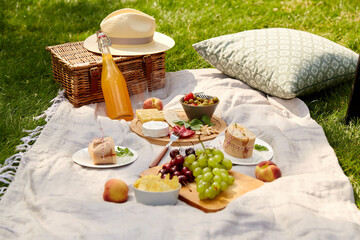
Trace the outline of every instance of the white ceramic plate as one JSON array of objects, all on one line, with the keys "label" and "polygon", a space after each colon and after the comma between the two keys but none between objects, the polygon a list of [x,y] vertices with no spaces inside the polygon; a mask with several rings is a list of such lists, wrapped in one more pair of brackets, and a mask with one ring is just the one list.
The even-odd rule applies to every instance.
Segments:
[{"label": "white ceramic plate", "polygon": [[233,162],[233,164],[242,165],[257,165],[259,162],[264,161],[270,160],[273,156],[273,150],[272,148],[269,144],[262,140],[258,138],[255,139],[255,144],[258,144],[266,147],[270,150],[268,151],[258,151],[254,149],[253,152],[252,156],[249,158],[238,158],[231,156],[224,151],[223,146],[223,142],[225,137],[226,136],[223,135],[219,136],[210,143],[210,147],[211,146],[221,149],[224,154],[224,157],[227,158]]},{"label": "white ceramic plate", "polygon": [[[131,163],[135,161],[138,157],[138,156],[137,152],[130,148],[128,148],[133,154],[133,156],[129,156],[121,157],[117,156],[117,162],[114,164],[95,165],[92,160],[87,148],[84,148],[74,153],[72,157],[73,161],[78,164],[86,167],[99,168],[111,168],[123,166]],[[119,147],[123,149],[127,148],[126,147],[120,146],[115,146],[115,150]]]}]

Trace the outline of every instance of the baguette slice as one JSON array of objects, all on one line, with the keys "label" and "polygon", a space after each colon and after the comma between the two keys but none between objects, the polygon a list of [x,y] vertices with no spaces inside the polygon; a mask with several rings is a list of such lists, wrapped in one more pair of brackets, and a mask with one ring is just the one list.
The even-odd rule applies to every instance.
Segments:
[{"label": "baguette slice", "polygon": [[226,153],[234,157],[239,158],[248,158],[252,156],[254,146],[256,137],[252,132],[243,126],[237,123],[234,123],[229,125],[227,129],[225,131],[225,139],[223,143],[223,147]]},{"label": "baguette slice", "polygon": [[104,138],[96,138],[89,144],[88,149],[90,155],[93,161],[93,164],[97,165],[106,164],[115,164],[117,161],[114,142],[112,137],[106,137]]}]

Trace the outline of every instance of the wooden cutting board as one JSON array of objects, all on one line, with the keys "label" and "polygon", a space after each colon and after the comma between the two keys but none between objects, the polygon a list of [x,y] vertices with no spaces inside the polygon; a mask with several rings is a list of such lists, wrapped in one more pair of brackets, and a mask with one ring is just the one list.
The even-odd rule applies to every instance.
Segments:
[{"label": "wooden cutting board", "polygon": [[[158,145],[166,145],[170,140],[169,136],[157,138],[147,137],[143,135],[142,130],[142,125],[138,118],[135,118],[131,121],[130,126],[131,130],[140,136],[148,140],[150,143]],[[182,138],[179,139],[172,144],[174,146],[188,146],[193,145],[199,143],[198,135],[194,134],[196,135],[190,136],[192,137],[182,139]],[[219,133],[220,133],[226,129],[227,125],[225,121],[218,117],[214,115],[211,119],[211,123],[216,124],[212,127]],[[201,141],[205,141],[210,140],[215,138],[218,134],[215,133],[207,136],[205,135],[201,135]],[[178,110],[177,109],[179,118],[187,121],[188,119],[184,111],[182,110]]]},{"label": "wooden cutting board", "polygon": [[[260,187],[265,183],[257,179],[235,171],[229,170],[230,174],[235,178],[233,185],[229,186],[228,189],[221,193],[215,198],[211,200],[200,200],[198,196],[198,192],[196,190],[196,183],[194,182],[182,187],[179,194],[179,199],[187,203],[192,206],[197,208],[207,213],[212,212],[216,212],[223,209],[232,201],[238,197],[250,191]],[[157,166],[146,170],[139,175],[142,177],[151,174],[157,174],[162,167],[163,166]]]}]

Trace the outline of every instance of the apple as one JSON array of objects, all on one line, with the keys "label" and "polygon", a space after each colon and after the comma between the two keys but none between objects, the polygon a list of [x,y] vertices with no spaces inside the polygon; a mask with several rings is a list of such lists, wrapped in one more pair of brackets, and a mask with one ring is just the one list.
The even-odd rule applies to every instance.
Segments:
[{"label": "apple", "polygon": [[263,161],[259,163],[258,163],[255,169],[255,174],[256,178],[262,181],[267,182],[271,182],[281,177],[281,173],[280,169],[274,162],[270,161]]},{"label": "apple", "polygon": [[163,109],[163,105],[162,101],[158,98],[149,98],[145,100],[143,104],[143,109],[156,109],[161,110]]},{"label": "apple", "polygon": [[105,187],[103,195],[103,199],[106,201],[118,203],[122,203],[127,201],[128,197],[128,193],[129,189],[127,184],[123,181],[119,179],[110,179],[105,183]]}]

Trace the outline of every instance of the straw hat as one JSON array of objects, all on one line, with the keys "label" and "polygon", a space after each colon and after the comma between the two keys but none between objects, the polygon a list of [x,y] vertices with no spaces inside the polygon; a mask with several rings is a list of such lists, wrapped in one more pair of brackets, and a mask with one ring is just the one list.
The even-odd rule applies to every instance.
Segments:
[{"label": "straw hat", "polygon": [[[112,55],[129,56],[152,54],[156,53],[163,52],[173,47],[175,43],[173,39],[165,35],[155,31],[156,26],[154,18],[138,10],[126,8],[124,9],[118,10],[108,15],[100,24],[101,31],[107,34],[111,41],[112,45],[110,49]],[[97,53],[100,53],[97,42],[97,34],[93,34],[86,39],[83,46],[90,51]]]}]

